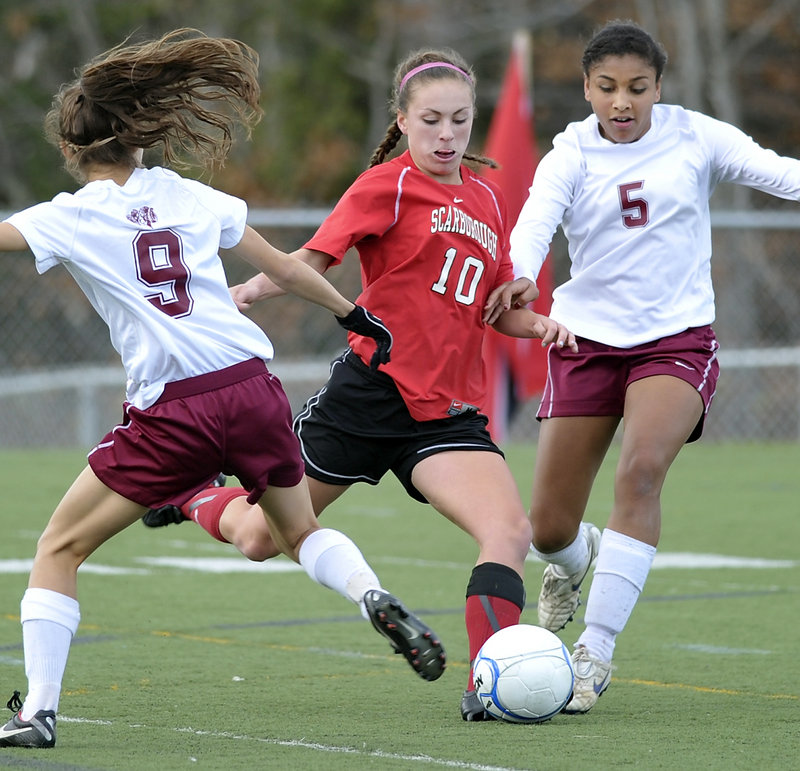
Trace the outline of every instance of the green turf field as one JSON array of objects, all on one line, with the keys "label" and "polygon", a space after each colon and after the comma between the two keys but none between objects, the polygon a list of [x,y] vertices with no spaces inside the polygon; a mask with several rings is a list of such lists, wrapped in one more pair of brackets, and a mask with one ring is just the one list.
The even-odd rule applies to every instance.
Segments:
[{"label": "green turf field", "polygon": [[[0,767],[82,771],[92,769],[448,769],[787,769],[800,767],[800,517],[800,445],[699,445],[688,446],[675,463],[664,494],[664,524],[658,557],[637,610],[617,644],[614,681],[593,712],[583,716],[560,715],[541,726],[461,722],[458,704],[468,676],[463,615],[464,590],[476,553],[469,539],[427,507],[409,500],[394,481],[352,489],[324,519],[354,537],[385,583],[435,628],[448,648],[449,668],[437,683],[420,681],[348,602],[314,584],[285,560],[255,566],[190,523],[154,532],[137,525],[103,547],[80,573],[82,622],[72,648],[59,711],[58,746],[50,751],[0,749]],[[84,462],[80,452],[0,452],[0,699],[25,686],[18,610],[35,544],[53,506]],[[602,526],[609,511],[613,458],[608,458],[590,504],[589,519]],[[535,448],[512,445],[507,452],[526,500]],[[527,573],[529,603],[522,620],[533,624],[542,564],[531,561]],[[581,628],[582,612],[560,636],[570,647]]]}]

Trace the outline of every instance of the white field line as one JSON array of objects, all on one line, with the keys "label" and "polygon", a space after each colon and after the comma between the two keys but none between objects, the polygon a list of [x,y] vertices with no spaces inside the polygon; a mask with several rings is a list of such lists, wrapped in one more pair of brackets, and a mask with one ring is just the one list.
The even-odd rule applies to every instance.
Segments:
[{"label": "white field line", "polygon": [[[188,727],[175,727],[176,733],[188,733],[196,736],[253,742],[269,745],[307,749],[330,754],[340,754],[400,761],[417,764],[475,771],[523,771],[512,767],[488,765],[433,757],[422,754],[410,754],[386,752],[382,750],[369,750],[346,746],[340,746],[308,741],[304,739],[285,739],[266,737],[255,737],[236,733],[205,730]],[[114,721],[74,718],[58,714],[58,720],[65,723],[86,724],[98,726],[112,726]],[[148,725],[136,724],[127,726],[132,729],[147,729]],[[188,757],[190,763],[197,759]]]},{"label": "white field line", "polygon": [[[147,567],[113,566],[90,562],[81,566],[80,573],[108,576],[121,575],[150,575],[157,569],[173,569],[217,574],[232,573],[283,573],[303,570],[300,566],[283,557],[262,562],[252,562],[237,555],[230,557],[177,557],[159,556],[135,558],[135,562]],[[677,552],[673,553],[656,553],[652,569],[683,569],[687,570],[731,568],[738,569],[788,569],[800,566],[800,560],[781,560],[698,553]],[[463,570],[470,567],[463,563],[386,557],[373,560],[374,564],[400,564],[411,567],[419,567]],[[31,570],[32,560],[0,559],[0,574],[27,574]],[[527,561],[540,562],[531,555]]]},{"label": "white field line", "polygon": [[772,655],[774,651],[763,649],[731,648],[732,647],[705,645],[707,644],[676,644],[671,647],[692,652],[713,655]]}]

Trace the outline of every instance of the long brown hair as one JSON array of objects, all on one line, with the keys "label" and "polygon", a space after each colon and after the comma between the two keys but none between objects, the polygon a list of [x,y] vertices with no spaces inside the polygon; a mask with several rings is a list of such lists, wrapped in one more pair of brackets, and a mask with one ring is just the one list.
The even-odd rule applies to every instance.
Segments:
[{"label": "long brown hair", "polygon": [[[475,103],[475,74],[460,54],[451,49],[427,49],[412,52],[397,65],[394,74],[392,97],[389,103],[390,113],[395,116],[398,111],[406,112],[412,91],[420,85],[433,80],[456,79],[469,83],[472,93],[473,107]],[[403,136],[395,120],[387,128],[385,136],[370,158],[369,168],[385,161]],[[463,159],[497,168],[496,162],[486,157],[465,152]],[[432,67],[419,72],[404,83],[405,76],[419,66],[440,63],[450,66]]]},{"label": "long brown hair", "polygon": [[67,169],[80,180],[87,166],[100,164],[136,166],[136,150],[157,147],[162,149],[165,163],[185,166],[195,163],[210,167],[222,165],[230,149],[237,124],[244,126],[247,136],[263,114],[259,105],[258,54],[251,48],[238,40],[209,37],[197,30],[185,28],[170,32],[157,40],[136,44],[123,43],[96,57],[80,70],[78,79],[60,88],[45,119],[45,133],[50,142],[67,151]]}]

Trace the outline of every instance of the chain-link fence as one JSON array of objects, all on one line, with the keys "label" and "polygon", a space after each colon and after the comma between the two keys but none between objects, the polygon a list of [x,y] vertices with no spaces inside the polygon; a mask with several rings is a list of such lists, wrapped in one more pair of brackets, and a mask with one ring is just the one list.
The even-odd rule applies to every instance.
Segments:
[{"label": "chain-link fence", "polygon": [[[705,440],[795,440],[800,438],[800,279],[794,247],[800,231],[800,214],[794,211],[733,211],[715,213],[713,270],[717,299],[716,333],[721,345],[722,374],[704,436]],[[104,325],[65,270],[55,269],[38,277],[30,254],[6,257],[0,284],[0,316],[4,333],[0,341],[0,447],[78,446],[87,449],[120,419],[125,377]],[[326,380],[327,362],[342,350],[346,337],[327,311],[288,296],[261,303],[251,314],[272,338],[277,354],[271,368],[281,378],[295,410]],[[249,221],[277,246],[290,251],[304,243],[326,212],[318,210],[253,211]],[[357,259],[353,256],[326,275],[347,297],[355,297],[361,284]],[[536,438],[535,402],[521,405],[511,420],[509,439],[522,441]],[[242,282],[253,273],[249,266],[233,257],[225,262],[230,284]],[[552,251],[557,282],[567,270],[564,243],[557,236]]]}]

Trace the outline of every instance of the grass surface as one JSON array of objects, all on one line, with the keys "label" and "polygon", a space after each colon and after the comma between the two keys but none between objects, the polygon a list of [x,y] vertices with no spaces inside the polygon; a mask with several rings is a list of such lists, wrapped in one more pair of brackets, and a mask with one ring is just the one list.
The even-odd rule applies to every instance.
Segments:
[{"label": "grass surface", "polygon": [[[544,725],[466,724],[457,709],[468,673],[463,614],[464,590],[476,553],[470,539],[430,509],[407,498],[395,480],[354,488],[325,515],[325,524],[342,529],[355,539],[386,585],[430,622],[447,646],[450,666],[439,682],[427,683],[417,677],[346,601],[314,584],[285,560],[255,566],[190,523],[154,532],[136,525],[97,551],[79,581],[82,621],[70,655],[59,712],[57,748],[47,751],[0,749],[0,768],[88,769],[434,769],[784,769],[797,767],[800,750],[800,677],[796,666],[800,621],[798,532],[800,447],[796,445],[700,445],[684,449],[668,478],[663,498],[664,522],[658,557],[638,607],[617,644],[613,684],[592,712],[583,716],[560,715]],[[4,492],[0,520],[0,698],[25,689],[18,607],[27,579],[27,565],[52,508],[84,463],[81,452],[0,452],[0,483]],[[614,450],[596,484],[587,518],[602,527],[610,509]],[[506,453],[527,500],[535,448],[511,445]],[[533,623],[542,564],[530,561],[526,579],[530,601],[522,622]],[[570,647],[582,628],[582,612],[560,636]]]}]

